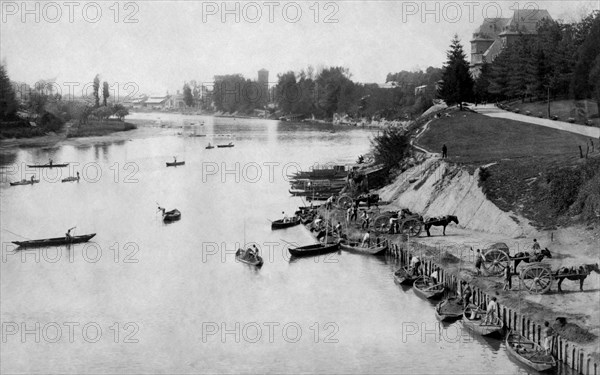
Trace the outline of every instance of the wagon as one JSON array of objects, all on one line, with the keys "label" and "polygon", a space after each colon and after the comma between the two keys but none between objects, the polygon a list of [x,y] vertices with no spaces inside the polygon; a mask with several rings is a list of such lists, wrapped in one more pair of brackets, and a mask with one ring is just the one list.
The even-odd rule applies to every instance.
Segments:
[{"label": "wagon", "polygon": [[[522,284],[530,293],[537,294],[543,294],[549,291],[554,280],[558,280],[558,291],[561,292],[561,284],[563,279],[580,280],[580,290],[583,290],[583,281],[590,273],[592,270],[598,272],[598,265],[583,265],[577,268],[570,268],[564,267],[555,271],[551,270],[550,265],[546,263],[534,262],[536,263],[531,263],[521,270],[519,277]],[[564,273],[560,271],[565,270]]]},{"label": "wagon", "polygon": [[385,212],[376,217],[373,223],[375,231],[382,233],[390,233],[390,219],[397,219],[398,225],[398,233],[407,234],[413,237],[418,236],[421,232],[424,224],[423,219],[420,215],[414,214],[407,210],[403,210],[401,211],[391,211]]},{"label": "wagon", "polygon": [[483,263],[483,267],[486,271],[487,275],[494,276],[502,275],[509,261],[510,262],[524,260],[528,260],[532,257],[529,255],[521,257],[511,257],[509,253],[509,247],[504,243],[494,243],[486,249],[482,250],[482,253],[484,257]]}]

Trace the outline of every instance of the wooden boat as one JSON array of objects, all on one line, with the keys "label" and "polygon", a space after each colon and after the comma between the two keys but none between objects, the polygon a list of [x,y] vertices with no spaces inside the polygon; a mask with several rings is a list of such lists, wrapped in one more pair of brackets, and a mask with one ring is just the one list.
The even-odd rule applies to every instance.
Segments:
[{"label": "wooden boat", "polygon": [[69,163],[57,164],[52,163],[54,164],[48,164],[32,165],[28,165],[29,168],[61,168],[66,167],[70,164]]},{"label": "wooden boat", "polygon": [[[464,311],[462,321],[465,327],[482,336],[499,336],[503,330],[503,325],[499,318],[497,322],[485,323],[485,311],[480,310],[477,306],[469,305]],[[474,318],[470,318],[474,309],[476,309],[476,313]]]},{"label": "wooden boat", "polygon": [[444,284],[439,283],[434,285],[430,277],[425,276],[421,276],[415,280],[413,286],[414,286],[413,291],[419,296],[426,299],[437,299],[441,298],[445,290]]},{"label": "wooden boat", "polygon": [[68,177],[66,178],[61,180],[61,182],[68,182],[79,181],[80,178],[78,177]]},{"label": "wooden boat", "polygon": [[65,245],[86,242],[88,241],[96,235],[96,233],[77,236],[72,236],[67,240],[66,236],[54,238],[36,240],[20,241],[13,241],[13,243],[21,247],[31,247],[54,246]]},{"label": "wooden boat", "polygon": [[271,225],[271,229],[274,230],[278,229],[282,229],[295,226],[300,224],[301,222],[299,218],[295,217],[290,219],[286,222],[285,223],[283,219],[272,221]]},{"label": "wooden boat", "polygon": [[229,144],[221,145],[217,145],[218,148],[225,148],[234,147],[234,144],[230,142]]},{"label": "wooden boat", "polygon": [[181,213],[179,210],[175,209],[171,210],[172,211],[165,212],[165,209],[161,209],[163,210],[163,221],[166,222],[170,222],[178,220],[181,218]]},{"label": "wooden boat", "polygon": [[213,149],[216,147],[214,146],[213,146],[209,144],[209,145],[204,148],[209,149]]},{"label": "wooden boat", "polygon": [[449,322],[461,319],[463,317],[464,307],[462,303],[462,300],[457,297],[451,297],[442,301],[436,305],[435,310],[435,314],[437,319],[443,322]]},{"label": "wooden boat", "polygon": [[505,339],[506,349],[511,357],[537,371],[541,372],[550,370],[557,366],[557,362],[551,354],[547,354],[543,347],[536,343],[528,339],[517,332],[510,330]]},{"label": "wooden boat", "polygon": [[308,245],[295,248],[289,248],[289,251],[292,256],[298,257],[311,256],[315,256],[329,253],[337,251],[339,248],[339,243],[329,244],[323,244],[319,243],[317,244]]},{"label": "wooden boat", "polygon": [[379,255],[384,253],[388,250],[388,245],[387,241],[383,241],[383,245],[379,246],[374,246],[366,248],[365,247],[361,247],[361,243],[357,241],[351,241],[346,239],[342,239],[340,243],[341,249],[347,251],[357,253],[367,254],[374,255]]},{"label": "wooden boat", "polygon": [[166,165],[167,167],[180,166],[185,164],[185,161],[181,161],[179,162],[166,162]]},{"label": "wooden boat", "polygon": [[264,262],[262,257],[260,256],[255,256],[257,257],[252,256],[246,251],[242,249],[238,249],[236,252],[236,260],[237,260],[243,263],[251,265],[257,267],[262,267],[262,266]]},{"label": "wooden boat", "polygon": [[394,274],[394,281],[399,285],[411,286],[415,283],[413,282],[419,277],[414,275],[410,272],[408,270],[406,267],[400,267]]},{"label": "wooden boat", "polygon": [[189,137],[205,137],[208,135],[204,134],[190,134]]},{"label": "wooden boat", "polygon": [[11,182],[10,181],[10,185],[13,186],[30,185],[32,185],[41,181],[39,180],[21,180],[23,181]]}]

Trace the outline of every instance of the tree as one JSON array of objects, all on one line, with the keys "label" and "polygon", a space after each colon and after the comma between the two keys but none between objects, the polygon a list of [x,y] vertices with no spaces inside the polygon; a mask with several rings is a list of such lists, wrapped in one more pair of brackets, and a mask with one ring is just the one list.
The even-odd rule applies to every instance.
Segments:
[{"label": "tree", "polygon": [[110,95],[109,90],[109,86],[107,82],[105,80],[103,83],[103,104],[106,108],[107,104],[107,100]]},{"label": "tree", "polygon": [[188,107],[192,107],[194,102],[194,97],[193,97],[191,88],[186,82],[183,87],[183,98],[184,102]]},{"label": "tree", "polygon": [[462,102],[471,99],[473,94],[473,80],[469,71],[469,64],[466,59],[466,56],[457,34],[455,35],[450,46],[451,48],[447,54],[447,61],[443,68],[442,79],[442,83],[438,93],[439,97],[445,100],[447,105],[459,104],[460,110],[462,110]]},{"label": "tree", "polygon": [[18,109],[18,102],[14,90],[7,73],[4,65],[0,64],[0,119],[10,118],[14,116]]},{"label": "tree", "polygon": [[93,81],[93,94],[95,101],[95,107],[99,107],[99,90],[100,84],[99,75],[96,75]]}]

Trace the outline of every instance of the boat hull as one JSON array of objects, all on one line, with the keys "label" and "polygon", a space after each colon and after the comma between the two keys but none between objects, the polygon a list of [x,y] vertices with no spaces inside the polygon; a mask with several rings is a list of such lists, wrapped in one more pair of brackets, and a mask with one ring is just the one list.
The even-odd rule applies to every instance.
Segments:
[{"label": "boat hull", "polygon": [[175,209],[165,213],[163,216],[163,221],[166,222],[171,222],[175,221],[180,220],[181,216],[181,212],[179,210]]},{"label": "boat hull", "polygon": [[291,220],[287,222],[283,222],[282,218],[281,220],[276,220],[271,223],[271,228],[272,230],[283,229],[295,226],[300,224],[302,222],[299,220]]},{"label": "boat hull", "polygon": [[297,257],[314,256],[321,255],[333,252],[339,250],[339,242],[334,244],[316,244],[298,247],[296,248],[290,248],[289,251],[291,255]]},{"label": "boat hull", "polygon": [[364,248],[360,246],[359,242],[353,243],[343,240],[340,244],[340,248],[345,251],[356,253],[366,254],[373,255],[379,255],[383,254],[387,251],[388,247],[387,242],[384,246]]},{"label": "boat hull", "polygon": [[521,335],[512,331],[507,334],[505,341],[507,351],[510,356],[517,361],[537,371],[542,372],[550,370],[556,367],[557,363],[553,356],[546,354],[543,348],[539,345]]},{"label": "boat hull", "polygon": [[394,282],[399,285],[408,286],[413,286],[416,277],[412,275],[407,271],[401,268],[394,273]]},{"label": "boat hull", "polygon": [[446,322],[450,322],[458,320],[463,317],[463,306],[458,298],[453,297],[445,300],[436,305],[435,312],[436,317],[439,321]]},{"label": "boat hull", "polygon": [[467,317],[463,316],[462,322],[465,327],[472,331],[481,336],[494,336],[498,337],[501,336],[503,329],[503,325],[499,324],[495,325],[489,324],[482,324],[482,319],[475,320],[471,320]]},{"label": "boat hull", "polygon": [[166,166],[168,167],[172,167],[185,165],[185,162],[183,161],[181,162],[166,162]]},{"label": "boat hull", "polygon": [[444,286],[440,284],[436,284],[435,286],[431,285],[429,281],[431,279],[422,276],[415,280],[413,286],[413,290],[415,294],[423,298],[431,300],[436,300],[442,298],[445,290]]},{"label": "boat hull", "polygon": [[32,185],[41,181],[37,180],[34,180],[33,182],[30,180],[26,181],[24,181],[12,182],[9,184],[12,186],[17,186]]},{"label": "boat hull", "polygon": [[14,241],[12,242],[22,248],[29,247],[36,247],[51,246],[68,245],[78,243],[87,242],[97,234],[93,233],[85,235],[77,236],[73,236],[68,240],[64,237],[60,237],[47,239],[26,241]]},{"label": "boat hull", "polygon": [[247,259],[240,255],[242,251],[240,248],[236,253],[236,260],[242,263],[243,263],[260,268],[264,263],[264,262],[263,258],[259,256],[257,258],[259,259],[252,259],[254,260]]},{"label": "boat hull", "polygon": [[64,163],[62,164],[55,164],[49,165],[51,164],[37,165],[28,165],[29,168],[61,168],[66,167],[70,164],[68,163]]}]

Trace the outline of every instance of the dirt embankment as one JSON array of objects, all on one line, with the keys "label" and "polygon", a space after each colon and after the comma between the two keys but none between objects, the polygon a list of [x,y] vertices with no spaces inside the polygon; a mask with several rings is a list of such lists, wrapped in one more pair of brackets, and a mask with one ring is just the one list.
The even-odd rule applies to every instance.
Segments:
[{"label": "dirt embankment", "polygon": [[[390,184],[378,191],[383,201],[389,202],[380,211],[395,211],[405,207],[427,218],[446,215],[458,216],[459,224],[450,224],[446,229],[446,236],[442,235],[442,227],[432,227],[430,237],[423,231],[419,237],[411,239],[411,249],[433,259],[447,270],[476,285],[491,295],[498,293],[498,300],[503,305],[521,311],[538,323],[545,321],[554,322],[557,317],[566,317],[569,324],[559,331],[564,338],[584,347],[588,353],[595,353],[600,359],[600,315],[597,308],[600,302],[600,275],[592,272],[585,280],[583,293],[579,289],[579,281],[565,280],[562,284],[563,294],[557,291],[557,280],[553,281],[550,292],[541,295],[529,293],[519,282],[518,276],[513,276],[513,291],[502,291],[503,277],[477,276],[473,265],[474,255],[472,249],[484,249],[494,242],[504,242],[509,246],[511,255],[523,251],[530,251],[534,238],[551,251],[552,258],[542,260],[556,270],[560,267],[599,263],[600,235],[598,229],[581,226],[564,227],[551,231],[539,231],[529,224],[528,220],[512,212],[503,211],[486,198],[479,184],[479,171],[471,172],[464,168],[446,163],[434,155],[428,155],[420,164],[405,171]],[[517,271],[528,265],[522,262]]]}]

